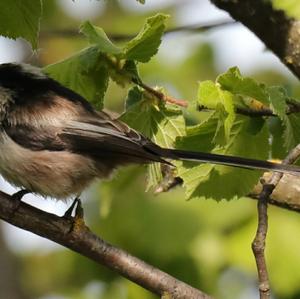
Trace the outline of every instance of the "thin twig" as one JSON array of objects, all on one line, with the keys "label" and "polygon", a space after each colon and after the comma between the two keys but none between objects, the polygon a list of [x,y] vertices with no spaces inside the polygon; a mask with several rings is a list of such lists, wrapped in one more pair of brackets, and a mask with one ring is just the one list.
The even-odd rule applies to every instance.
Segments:
[{"label": "thin twig", "polygon": [[149,86],[137,79],[133,78],[132,81],[134,83],[141,87],[147,91],[151,94],[158,98],[159,100],[171,103],[182,107],[186,107],[188,106],[188,102],[186,100],[178,99],[166,95],[160,91],[153,88]]},{"label": "thin twig", "polygon": [[71,218],[60,217],[35,208],[23,202],[18,202],[8,195],[0,191],[0,218],[11,224],[53,241],[66,247],[100,264],[105,266],[145,288],[157,295],[162,296],[167,294],[169,299],[211,299],[211,297],[181,281],[156,268],[147,264],[141,260],[118,248],[106,242],[94,234],[85,224],[82,218],[74,222]]},{"label": "thin twig", "polygon": [[275,186],[270,184],[263,184],[263,190],[260,195],[257,206],[258,214],[258,225],[256,234],[254,239],[252,243],[252,249],[255,257],[258,273],[259,285],[259,289],[260,299],[270,299],[270,288],[268,274],[264,252],[265,248],[265,241],[267,233],[268,225],[268,215],[267,217],[268,199],[269,195],[271,194]]},{"label": "thin twig", "polygon": [[[268,208],[268,201],[270,196],[284,174],[275,172],[267,182],[263,183],[263,189],[259,196],[257,207],[258,211],[258,225],[256,235],[252,243],[252,249],[255,257],[258,273],[259,285],[259,289],[260,299],[270,299],[270,288],[267,268],[264,251],[265,251],[265,242],[267,234],[268,226],[268,216],[267,212]],[[283,161],[283,164],[292,164],[297,160],[300,155],[300,145],[299,145],[293,149]]]},{"label": "thin twig", "polygon": [[[236,113],[247,116],[254,117],[269,116],[273,117],[277,116],[273,111],[271,108],[264,106],[258,109],[247,108],[237,107],[235,108]],[[300,103],[288,102],[288,104],[286,114],[289,115],[295,113],[300,113]],[[202,105],[198,105],[197,108],[199,111],[208,110],[213,110]]]}]

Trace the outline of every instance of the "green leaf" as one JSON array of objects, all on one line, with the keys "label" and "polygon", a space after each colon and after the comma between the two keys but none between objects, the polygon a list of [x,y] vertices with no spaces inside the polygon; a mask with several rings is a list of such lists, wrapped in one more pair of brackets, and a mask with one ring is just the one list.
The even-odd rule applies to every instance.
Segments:
[{"label": "green leaf", "polygon": [[279,86],[270,86],[272,87],[268,87],[267,90],[269,94],[269,96],[271,107],[275,114],[278,115],[281,120],[284,120],[286,117],[287,106],[286,101],[288,97],[286,93],[285,89]]},{"label": "green leaf", "polygon": [[140,88],[136,86],[132,88],[131,88],[128,93],[125,103],[126,112],[127,111],[128,111],[132,106],[136,104],[142,100],[143,100],[143,94]]},{"label": "green leaf", "polygon": [[162,146],[172,147],[177,136],[183,136],[185,131],[185,124],[181,109],[173,105],[166,104],[160,101],[158,103],[151,98],[149,98],[140,90],[136,86],[129,91],[126,105],[129,109],[122,116],[122,120],[149,138],[153,138],[156,143]]},{"label": "green leaf", "polygon": [[142,29],[137,36],[126,44],[123,50],[126,59],[132,60],[136,60],[140,62],[148,62],[152,56],[156,54],[159,46],[161,42],[161,38],[163,33],[165,29],[165,22],[168,16],[164,14],[158,14],[154,16],[147,19],[146,23]]},{"label": "green leaf", "polygon": [[286,150],[290,150],[300,143],[300,113],[294,113],[296,114],[291,114],[286,116],[283,121],[283,125],[285,126],[285,130],[283,134],[284,138],[284,146],[288,149]]},{"label": "green leaf", "polygon": [[287,148],[284,144],[285,144],[284,139],[284,131],[285,129],[283,124],[281,120],[277,117],[272,117],[268,119],[269,130],[271,135],[271,157],[274,159],[284,159],[284,158],[287,154],[288,153]]},{"label": "green leaf", "polygon": [[99,49],[102,53],[113,54],[121,54],[122,50],[116,46],[111,42],[102,28],[92,25],[90,22],[86,21],[80,27],[80,32],[84,34],[88,39],[89,43],[92,44],[97,45]]},{"label": "green leaf", "polygon": [[[269,150],[268,135],[268,129],[263,120],[257,124],[257,120],[253,120],[247,117],[238,117],[235,121],[232,128],[228,145],[221,147],[219,146],[213,147],[211,141],[214,136],[214,130],[218,122],[217,117],[212,117],[206,123],[187,129],[187,135],[177,141],[177,147],[188,150],[210,152],[221,154],[249,157],[261,159],[267,159]],[[247,195],[252,189],[261,175],[261,171],[236,168],[227,166],[208,164],[201,164],[193,162],[178,162],[178,175],[183,179],[186,190],[186,195],[188,199],[195,198],[212,198],[216,200],[226,199],[230,199]]]},{"label": "green leaf", "polygon": [[216,109],[217,104],[220,102],[219,97],[219,89],[214,83],[214,82],[207,80],[208,81],[204,81],[200,82],[198,92],[198,102],[199,104],[211,109]]},{"label": "green leaf", "polygon": [[[198,97],[198,102],[199,104],[211,109],[219,110],[220,114],[220,121],[218,125],[219,129],[224,128],[224,134],[220,134],[219,130],[217,130],[216,135],[218,138],[215,139],[216,142],[220,144],[224,144],[228,142],[230,136],[230,132],[235,119],[234,100],[234,96],[229,92],[225,90],[222,90],[219,86],[215,84],[211,81],[204,81],[199,84]],[[225,138],[220,138],[221,135]]]},{"label": "green leaf", "polygon": [[109,39],[102,28],[92,25],[89,21],[85,22],[81,25],[80,30],[87,38],[90,44],[91,44],[98,48],[99,52],[103,54],[107,70],[112,80],[123,87],[134,80],[137,81],[141,81],[139,77],[137,66],[137,62],[146,62],[157,52],[165,26],[166,15],[162,14],[158,14],[155,16],[148,18],[143,28],[137,36],[126,44],[122,49],[113,44]]},{"label": "green leaf", "polygon": [[24,38],[29,41],[34,49],[38,48],[37,47],[40,19],[42,11],[42,4],[40,0],[13,0],[9,1],[0,1],[0,9],[1,13],[0,26],[0,35],[10,38],[15,39],[19,37]]},{"label": "green leaf", "polygon": [[[127,111],[122,115],[121,119],[129,125],[151,139],[157,144],[171,149],[174,145],[176,138],[185,134],[185,123],[181,109],[178,108],[172,105],[166,105],[161,102],[157,103],[152,99],[147,98],[139,88],[135,87],[129,91],[126,103]],[[162,179],[161,169],[159,163],[154,163],[149,166],[148,179],[148,189],[158,185]]]},{"label": "green leaf", "polygon": [[283,144],[287,151],[291,150],[293,148],[300,143],[300,115],[299,113],[287,115],[286,113],[287,109],[287,100],[289,99],[285,89],[279,86],[273,86],[267,88],[271,105],[271,107],[274,112],[278,116],[282,123],[284,127],[283,133],[278,127],[279,131],[273,134],[273,143],[278,145],[279,142],[282,142],[282,136],[284,141]]},{"label": "green leaf", "polygon": [[111,79],[121,86],[124,87],[128,84],[132,83],[134,81],[133,80],[137,82],[141,82],[141,80],[139,76],[137,66],[135,62],[135,61],[128,60],[117,63],[115,63],[110,60],[107,64],[107,65]]},{"label": "green leaf", "polygon": [[269,104],[268,94],[264,85],[257,83],[254,79],[246,77],[242,77],[240,72],[237,67],[232,67],[227,72],[221,75],[217,78],[217,82],[221,85],[221,88],[229,91],[234,94],[239,95],[247,96],[255,99],[262,102],[262,103]]},{"label": "green leaf", "polygon": [[62,84],[75,91],[95,105],[97,108],[101,109],[103,105],[103,98],[108,85],[108,80],[109,80],[107,68],[102,58],[97,47],[90,47],[63,61],[47,66],[44,71]]},{"label": "green leaf", "polygon": [[124,58],[128,60],[135,60],[141,62],[145,62],[149,61],[151,57],[157,53],[159,46],[161,42],[161,38],[165,28],[165,22],[168,16],[164,14],[158,14],[154,16],[147,19],[145,24],[142,29],[136,37],[131,40],[121,49],[112,43],[107,36],[102,28],[93,25],[87,21],[81,25],[80,30],[88,39],[89,43],[93,44],[98,46],[101,52],[114,55],[120,58]]},{"label": "green leaf", "polygon": [[[296,146],[300,141],[300,121],[299,114],[295,114],[287,115],[287,100],[291,100],[288,96],[286,90],[279,86],[266,87],[265,85],[259,84],[251,78],[243,78],[237,68],[231,68],[224,74],[218,77],[217,81],[221,86],[221,88],[229,91],[235,95],[241,95],[246,105],[248,103],[251,109],[251,98],[260,101],[255,104],[263,103],[270,107],[273,111],[279,117],[282,122],[284,127],[283,136],[278,133],[272,134],[273,138],[273,143],[278,145],[282,140],[282,136],[284,141],[283,144],[287,150],[289,150]],[[279,153],[275,150],[273,150],[274,153]],[[282,154],[285,151],[279,150]],[[216,93],[212,95],[217,97]],[[234,102],[235,106],[236,102]]]},{"label": "green leaf", "polygon": [[134,79],[139,82],[141,82],[141,79],[140,79],[138,70],[136,62],[131,60],[126,60],[126,61],[121,71],[132,79]]},{"label": "green leaf", "polygon": [[135,0],[138,2],[142,4],[145,4],[145,0]]}]

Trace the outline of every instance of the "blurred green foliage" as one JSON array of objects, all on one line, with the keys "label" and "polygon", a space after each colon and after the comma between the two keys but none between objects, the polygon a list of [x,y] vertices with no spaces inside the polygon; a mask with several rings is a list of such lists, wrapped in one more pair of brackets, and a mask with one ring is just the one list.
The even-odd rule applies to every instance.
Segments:
[{"label": "blurred green foliage", "polygon": [[[189,109],[184,112],[187,135],[176,140],[172,133],[166,141],[161,131],[150,129],[163,125],[171,131],[179,127],[179,136],[183,135],[183,116],[177,109],[159,104],[139,93],[137,86],[128,93],[118,79],[119,70],[123,71],[124,64],[113,73],[106,65],[98,64],[95,70],[91,64],[104,54],[121,55],[121,59],[131,59],[137,44],[149,51],[142,42],[150,33],[147,24],[142,28],[140,36],[132,42],[108,40],[113,33],[135,35],[139,32],[146,18],[158,12],[140,13],[125,10],[118,1],[106,1],[106,9],[91,23],[84,23],[82,30],[88,38],[90,45],[83,36],[76,33],[68,37],[59,34],[43,35],[44,32],[79,28],[80,21],[73,19],[57,5],[56,0],[44,1],[39,48],[43,49],[39,55],[39,64],[45,66],[60,61],[89,46],[87,56],[79,54],[61,62],[67,66],[52,67],[52,74],[94,102],[114,110],[123,113],[126,97],[127,113],[122,118],[164,146],[176,143],[178,147],[245,155],[266,158],[271,148],[273,157],[282,158],[286,152],[299,138],[292,133],[298,133],[298,116],[283,115],[287,97],[296,96],[299,91],[285,76],[272,70],[262,69],[251,75],[258,80],[242,77],[236,68],[215,80],[218,75],[213,45],[200,39],[189,50],[185,58],[178,62],[170,62],[155,56],[165,19],[162,14],[158,22],[158,34],[150,35],[156,37],[150,52],[144,51],[142,57],[134,56],[135,60],[144,61],[152,58],[150,63],[138,65],[139,73],[134,68],[134,73],[150,85],[161,85],[176,97],[188,100],[191,104]],[[219,298],[253,298],[256,294],[256,271],[250,245],[256,229],[256,216],[255,201],[242,197],[238,200],[216,202],[202,198],[235,198],[232,194],[242,195],[247,193],[260,176],[259,172],[178,162],[179,174],[186,177],[188,196],[198,198],[186,202],[183,189],[179,187],[167,193],[156,195],[145,191],[146,185],[145,167],[130,167],[119,170],[111,181],[104,181],[93,186],[91,199],[85,204],[86,218],[89,226],[107,241],[124,249],[180,279]],[[51,295],[69,299],[150,299],[155,297],[138,286],[77,254],[61,247],[58,251],[30,252],[17,257],[23,263],[20,272],[23,288],[30,298],[46,298]],[[267,254],[270,276],[275,299],[299,298],[300,242],[298,238],[299,215],[274,208],[270,208],[270,230],[267,246]],[[279,118],[273,123],[262,121],[255,122],[245,117],[235,116],[233,105],[247,105],[247,98],[254,96],[272,107]],[[176,19],[171,17],[181,8],[175,4],[159,12],[171,15],[168,26],[176,26]],[[212,108],[217,108],[217,112],[196,112],[196,103]],[[274,86],[270,89],[256,82],[264,82],[269,85],[285,85],[289,93]],[[170,35],[168,39],[178,39],[178,48],[183,40],[178,34]],[[276,141],[268,145],[268,129]],[[158,169],[148,172],[153,183]],[[225,148],[220,146],[236,139],[242,139]],[[152,123],[151,127],[142,126],[145,119]],[[238,179],[236,189],[228,188]],[[168,117],[161,119],[160,112],[167,113]],[[134,123],[130,113],[138,116]],[[234,132],[244,130],[245,134],[238,135]],[[33,39],[24,34],[21,35],[35,43]],[[215,181],[208,180],[209,173]],[[219,100],[213,103],[209,97]],[[300,6],[294,2],[293,9]],[[75,72],[83,77],[74,77]],[[223,114],[223,123],[218,124]]]},{"label": "blurred green foliage", "polygon": [[300,18],[300,10],[299,1],[295,0],[271,0],[273,6],[284,11],[290,16],[295,18],[298,19]]}]

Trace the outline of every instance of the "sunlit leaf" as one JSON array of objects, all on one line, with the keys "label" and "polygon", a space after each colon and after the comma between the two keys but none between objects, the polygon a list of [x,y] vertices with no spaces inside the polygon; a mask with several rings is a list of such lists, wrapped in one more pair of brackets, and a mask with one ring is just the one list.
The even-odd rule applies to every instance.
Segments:
[{"label": "sunlit leaf", "polygon": [[217,82],[221,85],[222,89],[227,90],[234,94],[242,94],[240,95],[251,97],[268,105],[269,101],[268,94],[265,89],[265,85],[257,83],[254,79],[247,77],[242,77],[238,67],[234,67],[229,69],[226,73],[223,74],[218,77]]},{"label": "sunlit leaf", "polygon": [[229,92],[225,90],[222,90],[219,86],[215,84],[211,81],[204,81],[199,84],[198,97],[198,102],[200,106],[204,106],[211,109],[220,110],[220,109],[224,111],[223,114],[221,110],[220,117],[224,115],[224,120],[220,118],[221,123],[219,123],[219,128],[224,127],[224,132],[223,136],[226,138],[224,140],[220,139],[215,139],[219,144],[223,144],[227,143],[230,136],[230,132],[235,118],[235,113],[233,100],[234,96]]}]

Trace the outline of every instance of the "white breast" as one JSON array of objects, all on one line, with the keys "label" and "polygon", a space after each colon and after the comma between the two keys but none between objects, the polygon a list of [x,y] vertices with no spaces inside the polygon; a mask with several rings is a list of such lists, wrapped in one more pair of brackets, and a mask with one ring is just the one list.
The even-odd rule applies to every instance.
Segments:
[{"label": "white breast", "polygon": [[92,160],[83,156],[65,151],[33,151],[25,148],[19,145],[3,132],[0,135],[0,173],[7,181],[18,187],[24,188],[33,192],[44,196],[48,196],[59,199],[63,199],[74,195],[78,196],[96,176],[102,176],[94,165]]}]

